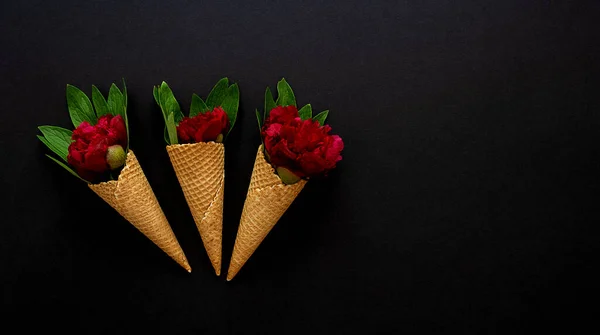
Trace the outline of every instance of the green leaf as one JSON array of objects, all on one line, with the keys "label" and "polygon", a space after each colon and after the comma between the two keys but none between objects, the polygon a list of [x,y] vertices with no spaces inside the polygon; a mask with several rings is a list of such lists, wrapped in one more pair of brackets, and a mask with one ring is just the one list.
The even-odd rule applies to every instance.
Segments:
[{"label": "green leaf", "polygon": [[63,157],[63,153],[58,149],[51,144],[45,137],[38,135],[36,135],[39,140],[47,146],[51,151],[60,156],[60,158],[66,161],[66,157]]},{"label": "green leaf", "polygon": [[108,105],[106,100],[102,94],[99,90],[95,85],[92,85],[92,101],[98,118],[104,115],[109,113]]},{"label": "green leaf", "polygon": [[258,123],[259,128],[259,132],[262,127],[262,122],[263,122],[261,118],[261,114],[259,112],[257,108],[256,110],[255,110]]},{"label": "green leaf", "polygon": [[153,89],[153,96],[155,100],[155,101],[160,108],[159,88],[156,86],[154,86]]},{"label": "green leaf", "polygon": [[91,103],[89,99],[86,94],[76,87],[71,85],[67,85],[66,90],[66,96],[68,108],[72,122],[75,127],[79,126],[80,122],[86,121],[93,125],[97,122],[97,117],[94,111]]},{"label": "green leaf", "polygon": [[160,92],[162,85],[158,86],[154,86],[153,89],[153,95],[156,102],[159,107],[160,107],[161,111],[165,124],[164,130],[163,133],[163,137],[166,143],[170,144],[168,131],[167,126],[167,117],[163,107],[161,104]]},{"label": "green leaf", "polygon": [[89,182],[82,178],[73,170],[68,166],[62,162],[51,156],[46,154],[46,156],[68,171],[70,173],[78,178],[83,181],[87,183],[89,183]]},{"label": "green leaf", "polygon": [[190,109],[189,116],[190,118],[195,116],[201,113],[205,113],[205,112],[209,111],[209,109],[205,102],[196,94],[193,94]]},{"label": "green leaf", "polygon": [[292,89],[285,79],[283,77],[282,80],[278,82],[277,86],[278,96],[276,103],[276,105],[281,106],[292,106],[290,105],[296,106],[296,100]]},{"label": "green leaf", "polygon": [[294,184],[300,181],[301,178],[293,173],[291,171],[284,167],[277,167],[276,171],[283,183],[287,185]]},{"label": "green leaf", "polygon": [[42,141],[54,152],[61,158],[65,161],[67,160],[68,148],[72,141],[71,142],[72,131],[60,127],[52,126],[41,126],[37,128],[42,132],[47,143],[43,139]]},{"label": "green leaf", "polygon": [[166,124],[168,132],[170,145],[171,144],[178,144],[178,141],[176,127],[174,119],[174,114],[172,113],[168,115]]},{"label": "green leaf", "polygon": [[123,95],[119,88],[113,83],[110,88],[108,97],[107,101],[110,114],[114,116],[121,115],[124,120],[125,118],[125,111],[124,100]]},{"label": "green leaf", "polygon": [[306,120],[310,118],[312,118],[312,108],[310,104],[307,104],[298,111],[299,115],[302,120]]},{"label": "green leaf", "polygon": [[326,110],[322,112],[321,112],[312,118],[315,121],[319,122],[320,126],[323,126],[328,115],[329,111],[330,110]]},{"label": "green leaf", "polygon": [[224,99],[227,95],[229,86],[227,77],[226,77],[219,80],[213,88],[209,94],[206,101],[206,105],[211,109],[216,107],[221,106]]},{"label": "green leaf", "polygon": [[174,96],[172,96],[167,99],[165,108],[174,117],[174,122],[178,124],[183,118],[183,115],[180,109],[179,103],[177,101]]},{"label": "green leaf", "polygon": [[265,93],[264,112],[264,117],[265,121],[268,118],[270,111],[276,107],[277,106],[275,102],[271,91],[269,87],[267,87]]},{"label": "green leaf", "polygon": [[159,104],[161,107],[165,116],[168,117],[168,114],[174,114],[174,122],[178,124],[183,118],[183,115],[180,108],[179,104],[176,99],[172,91],[166,82],[163,81],[160,88],[159,97],[160,102]]},{"label": "green leaf", "polygon": [[228,117],[230,124],[229,131],[228,129],[227,136],[231,131],[236,121],[239,105],[239,88],[237,84],[233,84],[228,88],[228,92],[224,100],[223,99],[222,107],[225,111]]},{"label": "green leaf", "polygon": [[124,107],[124,121],[126,126],[127,138],[127,147],[125,148],[125,152],[128,152],[129,148],[129,135],[128,118],[127,113],[128,99],[126,83],[124,78],[122,78],[123,87]]},{"label": "green leaf", "polygon": [[125,109],[127,109],[128,103],[127,89],[125,80],[126,79],[122,78],[123,87],[124,105]]}]

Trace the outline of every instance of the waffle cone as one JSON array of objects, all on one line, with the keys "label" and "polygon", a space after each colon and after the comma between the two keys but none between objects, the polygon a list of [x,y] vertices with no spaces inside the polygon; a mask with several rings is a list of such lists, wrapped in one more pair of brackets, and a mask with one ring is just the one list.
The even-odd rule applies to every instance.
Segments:
[{"label": "waffle cone", "polygon": [[217,275],[220,275],[221,268],[222,250],[223,202],[225,172],[224,171],[224,147],[222,143],[209,142],[207,143],[179,144],[167,146],[167,151],[202,240],[210,260]]},{"label": "waffle cone", "polygon": [[181,266],[191,273],[191,268],[158,202],[134,153],[130,150],[127,155],[126,163],[117,180],[110,181],[97,184],[89,184],[90,189],[98,195],[141,232]]},{"label": "waffle cone", "polygon": [[271,165],[265,160],[262,147],[260,146],[257,153],[254,167],[242,214],[227,276],[228,281],[234,277],[254,252],[288,208],[306,184],[306,180],[300,180],[297,184],[287,185],[283,184]]}]

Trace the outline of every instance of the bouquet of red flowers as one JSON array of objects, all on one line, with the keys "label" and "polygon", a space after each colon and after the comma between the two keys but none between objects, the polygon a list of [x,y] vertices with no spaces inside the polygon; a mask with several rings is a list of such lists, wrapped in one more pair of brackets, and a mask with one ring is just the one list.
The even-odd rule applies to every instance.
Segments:
[{"label": "bouquet of red flowers", "polygon": [[123,81],[123,93],[114,83],[110,88],[107,100],[96,87],[92,85],[92,102],[84,92],[72,85],[67,85],[66,94],[69,113],[75,129],[74,131],[54,126],[40,126],[39,129],[43,135],[38,137],[57,157],[47,156],[72,174],[88,184],[91,189],[180,265],[191,273],[191,268],[155,196],[133,151],[129,149],[127,110],[127,94],[125,84]]},{"label": "bouquet of red flowers", "polygon": [[310,103],[298,110],[294,94],[288,83],[283,78],[277,85],[278,96],[275,102],[269,87],[265,91],[264,117],[257,110],[256,113],[263,143],[258,150],[253,171],[244,206],[228,272],[227,280],[231,280],[246,262],[304,187],[310,178],[326,175],[342,159],[340,154],[344,147],[342,139],[337,135],[330,135],[331,127],[324,124],[328,114],[327,110],[313,116]]},{"label": "bouquet of red flowers", "polygon": [[224,183],[225,173],[224,166],[225,148],[223,143],[235,123],[239,104],[239,90],[237,84],[230,85],[226,77],[217,82],[205,101],[197,95],[193,94],[188,118],[184,117],[177,101],[168,85],[164,81],[160,86],[154,87],[154,97],[162,111],[165,122],[165,139],[167,143],[167,151],[210,260],[217,275],[220,275],[222,254],[222,234]]}]

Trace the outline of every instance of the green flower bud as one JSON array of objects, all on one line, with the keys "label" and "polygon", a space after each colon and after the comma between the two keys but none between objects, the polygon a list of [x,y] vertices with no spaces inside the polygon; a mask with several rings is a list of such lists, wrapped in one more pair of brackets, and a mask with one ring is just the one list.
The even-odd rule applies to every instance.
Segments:
[{"label": "green flower bud", "polygon": [[290,184],[294,184],[300,181],[301,178],[286,168],[282,167],[277,167],[276,171],[283,183],[288,185]]},{"label": "green flower bud", "polygon": [[125,164],[126,159],[126,155],[122,146],[120,145],[114,145],[109,147],[108,146],[107,152],[106,159],[112,171],[119,168]]}]

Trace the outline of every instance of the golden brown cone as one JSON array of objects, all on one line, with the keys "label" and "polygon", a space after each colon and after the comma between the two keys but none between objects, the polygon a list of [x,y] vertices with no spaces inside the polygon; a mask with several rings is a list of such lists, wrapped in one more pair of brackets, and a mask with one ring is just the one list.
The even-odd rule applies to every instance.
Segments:
[{"label": "golden brown cone", "polygon": [[258,150],[249,187],[242,214],[227,276],[228,281],[234,277],[250,257],[304,187],[307,181],[302,179],[297,183],[290,185],[283,184],[271,165],[265,160],[261,144]]},{"label": "golden brown cone", "polygon": [[129,150],[124,167],[117,180],[110,181],[97,184],[89,184],[90,189],[98,195],[141,232],[186,270],[191,273],[191,268],[161,208],[133,151]]},{"label": "golden brown cone", "polygon": [[212,142],[205,143],[201,142],[192,144],[179,144],[167,146],[167,151],[202,240],[210,260],[217,275],[220,275],[221,268],[222,250],[223,202],[225,172],[224,167],[224,144]]}]

